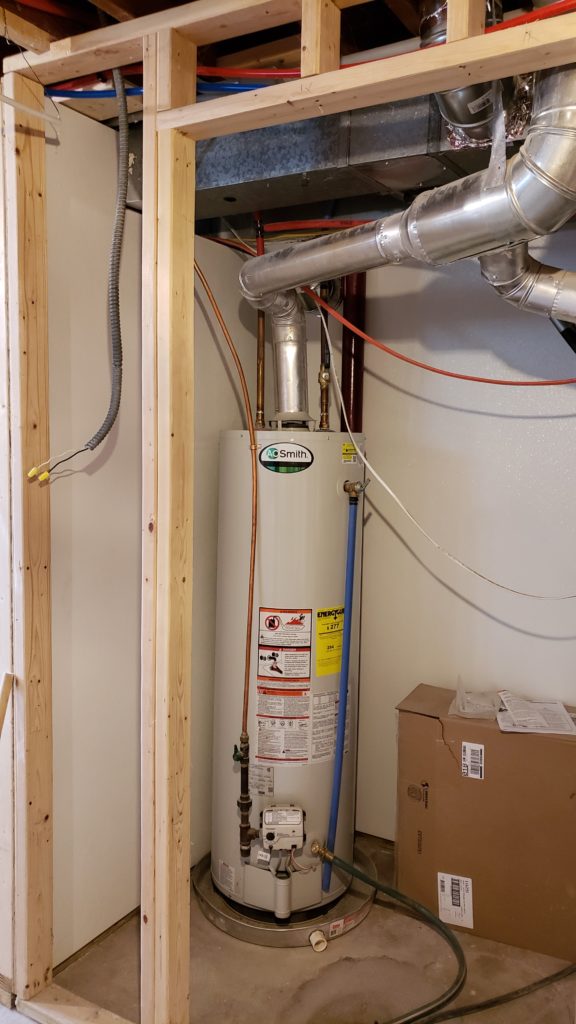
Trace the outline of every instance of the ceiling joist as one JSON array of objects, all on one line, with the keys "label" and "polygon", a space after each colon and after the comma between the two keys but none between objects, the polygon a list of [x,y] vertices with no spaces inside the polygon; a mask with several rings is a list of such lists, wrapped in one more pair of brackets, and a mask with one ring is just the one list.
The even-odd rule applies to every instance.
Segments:
[{"label": "ceiling joist", "polygon": [[2,6],[0,10],[0,35],[11,42],[35,53],[45,52],[57,36],[52,33]]}]

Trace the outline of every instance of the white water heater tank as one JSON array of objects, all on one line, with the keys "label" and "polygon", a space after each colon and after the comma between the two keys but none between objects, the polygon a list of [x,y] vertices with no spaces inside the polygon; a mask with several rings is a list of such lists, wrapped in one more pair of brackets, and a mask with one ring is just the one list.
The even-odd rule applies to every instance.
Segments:
[{"label": "white water heater tank", "polygon": [[[364,468],[346,434],[285,429],[258,432],[259,512],[249,713],[251,824],[258,832],[248,860],[240,857],[239,822],[240,769],[232,756],[241,731],[251,519],[251,474],[249,434],[245,431],[226,432],[221,438],[213,787],[212,878],[219,891],[240,904],[275,913],[279,918],[329,902],[345,891],[348,879],[334,870],[329,893],[322,892],[322,866],[309,850],[313,840],[326,841],[333,777],[342,645],[349,498],[344,491],[344,482],[364,480]],[[359,514],[345,755],[335,852],[348,861],[353,854],[361,563],[361,518]]]}]

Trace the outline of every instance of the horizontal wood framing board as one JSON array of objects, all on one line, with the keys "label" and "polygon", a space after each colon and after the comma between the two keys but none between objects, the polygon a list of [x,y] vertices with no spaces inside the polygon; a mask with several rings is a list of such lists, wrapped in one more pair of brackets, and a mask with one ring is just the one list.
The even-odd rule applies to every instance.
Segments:
[{"label": "horizontal wood framing board", "polygon": [[179,129],[198,140],[367,107],[466,85],[571,63],[576,58],[576,14],[567,14],[549,20],[509,29],[323,74],[159,113],[158,129]]},{"label": "horizontal wood framing board", "polygon": [[[110,69],[112,67],[142,61],[143,37],[154,33],[173,29],[188,37],[198,46],[301,20],[301,0],[195,0],[195,2],[64,39],[52,44],[46,53],[39,55],[29,53],[8,58],[4,62],[4,71],[17,71],[28,77],[37,77],[45,85]],[[362,0],[336,0],[337,7],[344,8],[357,5]]]},{"label": "horizontal wood framing board", "polygon": [[109,1011],[102,1009],[61,987],[56,985],[51,985],[32,1000],[17,1000],[16,1005],[19,1012],[40,1024],[81,1024],[94,1022],[94,1024],[129,1024],[126,1020]]}]

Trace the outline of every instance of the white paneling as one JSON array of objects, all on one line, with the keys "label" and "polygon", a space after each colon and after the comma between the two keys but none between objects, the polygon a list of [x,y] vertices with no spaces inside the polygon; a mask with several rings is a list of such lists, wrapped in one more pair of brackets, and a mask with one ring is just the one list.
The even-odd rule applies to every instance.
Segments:
[{"label": "white paneling", "polygon": [[[140,217],[128,211],[122,267],[121,295],[124,350],[124,384],[121,413],[111,435],[94,454],[77,459],[51,482],[54,730],[54,957],[57,964],[139,904],[139,657],[140,571]],[[61,107],[58,144],[47,147],[51,445],[53,453],[83,444],[100,424],[109,404],[110,372],[106,293],[107,267],[115,199],[116,132]]]},{"label": "white paneling", "polygon": [[[576,462],[573,457],[576,416],[576,388],[501,388],[450,380],[409,367],[372,349],[366,354],[365,419],[369,457],[413,513],[441,545],[483,573],[514,588],[544,595],[576,594],[576,515]],[[394,835],[396,742],[395,704],[420,682],[455,687],[459,675],[469,689],[506,687],[527,695],[544,695],[576,703],[576,601],[543,601],[512,595],[464,572],[434,550],[374,482],[370,487],[366,507],[358,802],[357,827],[388,838]],[[368,331],[406,353],[445,368],[478,375],[527,379],[576,376],[576,357],[547,320],[509,308],[482,280],[475,260],[444,268],[391,267],[368,274]],[[548,260],[576,268],[576,230],[569,227],[549,241]]]}]

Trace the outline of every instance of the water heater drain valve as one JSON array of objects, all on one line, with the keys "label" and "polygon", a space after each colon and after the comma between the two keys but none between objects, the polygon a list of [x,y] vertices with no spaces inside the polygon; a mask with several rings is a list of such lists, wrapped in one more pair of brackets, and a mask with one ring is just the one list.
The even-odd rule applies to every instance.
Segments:
[{"label": "water heater drain valve", "polygon": [[262,817],[262,842],[265,849],[272,851],[285,851],[289,852],[293,849],[301,849],[304,845],[305,840],[304,827],[304,811],[299,807],[292,805],[274,805],[264,809]]}]

